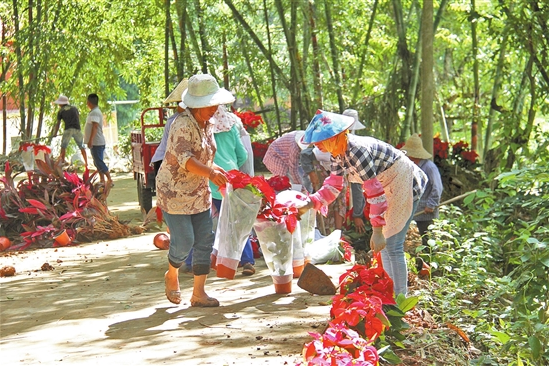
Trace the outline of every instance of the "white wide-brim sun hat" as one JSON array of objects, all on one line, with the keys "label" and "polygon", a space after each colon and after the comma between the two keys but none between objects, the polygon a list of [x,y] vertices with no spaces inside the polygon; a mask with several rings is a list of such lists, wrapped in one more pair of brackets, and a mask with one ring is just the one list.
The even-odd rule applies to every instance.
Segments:
[{"label": "white wide-brim sun hat", "polygon": [[64,105],[69,104],[69,98],[64,95],[60,95],[58,99],[54,101],[54,103],[60,105]]},{"label": "white wide-brim sun hat", "polygon": [[185,106],[191,108],[202,108],[232,103],[235,101],[235,97],[227,90],[223,88],[220,88],[215,78],[208,74],[199,74],[193,76],[189,79],[187,89],[182,94],[182,101]]},{"label": "white wide-brim sun hat", "polygon": [[352,126],[348,129],[352,131],[364,129],[366,128],[359,120],[357,111],[353,109],[347,109],[341,114],[348,116],[353,117],[355,121]]}]

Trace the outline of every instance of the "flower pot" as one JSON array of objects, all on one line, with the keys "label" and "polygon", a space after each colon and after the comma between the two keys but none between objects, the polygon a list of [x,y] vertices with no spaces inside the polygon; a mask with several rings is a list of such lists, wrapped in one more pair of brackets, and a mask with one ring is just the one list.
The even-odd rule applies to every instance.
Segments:
[{"label": "flower pot", "polygon": [[233,269],[226,266],[222,264],[218,264],[217,267],[217,277],[230,279],[234,279],[236,273],[236,269]]},{"label": "flower pot", "polygon": [[291,281],[286,283],[280,284],[274,284],[275,289],[275,293],[280,294],[287,294],[291,293],[292,289],[292,283]]},{"label": "flower pot", "polygon": [[275,289],[275,293],[280,294],[287,294],[291,293],[292,289],[292,279],[293,275],[291,274],[289,275],[284,275],[280,276],[272,275],[273,282]]},{"label": "flower pot", "polygon": [[294,264],[293,269],[293,278],[299,278],[301,275],[304,269],[305,264],[303,262],[301,265],[295,266]]},{"label": "flower pot", "polygon": [[61,246],[65,246],[69,244],[70,244],[71,240],[66,230],[64,230],[52,238]]}]

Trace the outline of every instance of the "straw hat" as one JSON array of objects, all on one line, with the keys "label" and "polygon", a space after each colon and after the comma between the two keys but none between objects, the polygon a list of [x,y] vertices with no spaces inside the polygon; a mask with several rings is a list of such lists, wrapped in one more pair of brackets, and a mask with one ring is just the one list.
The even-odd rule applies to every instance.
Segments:
[{"label": "straw hat", "polygon": [[365,129],[366,128],[359,120],[357,111],[353,109],[346,109],[343,113],[343,115],[349,116],[354,118],[354,122],[349,129],[352,131],[355,130]]},{"label": "straw hat", "polygon": [[421,138],[416,133],[409,137],[405,144],[401,149],[406,152],[408,156],[412,158],[423,159],[429,159],[432,155],[428,151],[424,149]]},{"label": "straw hat", "polygon": [[54,103],[60,105],[68,105],[69,103],[69,98],[61,94],[59,97]]},{"label": "straw hat", "polygon": [[301,140],[302,143],[308,144],[321,142],[335,136],[351,127],[354,122],[354,118],[349,116],[318,110],[316,115],[313,118],[307,128],[304,136]]},{"label": "straw hat", "polygon": [[184,90],[187,89],[188,81],[186,78],[181,80],[181,81],[176,87],[168,96],[164,101],[163,104],[168,104],[173,102],[177,102],[177,103],[181,102],[181,97]]},{"label": "straw hat", "polygon": [[208,74],[198,74],[191,77],[188,81],[188,85],[187,89],[183,91],[181,99],[186,107],[193,108],[202,108],[233,103],[235,99],[231,92],[223,88],[220,88],[215,78]]}]

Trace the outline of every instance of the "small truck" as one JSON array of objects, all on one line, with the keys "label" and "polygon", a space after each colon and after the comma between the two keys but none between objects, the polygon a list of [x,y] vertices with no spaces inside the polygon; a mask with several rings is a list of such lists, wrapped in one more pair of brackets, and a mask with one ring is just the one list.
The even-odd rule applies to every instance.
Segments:
[{"label": "small truck", "polygon": [[149,129],[164,129],[165,124],[168,117],[168,112],[170,109],[175,110],[176,107],[152,107],[144,110],[141,114],[141,129],[137,130],[131,131],[131,140],[132,162],[134,178],[137,182],[137,191],[139,204],[143,213],[148,213],[152,207],[152,199],[156,194],[156,190],[155,183],[156,173],[151,163],[151,160],[160,143],[160,140],[154,141],[147,141],[146,132]]}]

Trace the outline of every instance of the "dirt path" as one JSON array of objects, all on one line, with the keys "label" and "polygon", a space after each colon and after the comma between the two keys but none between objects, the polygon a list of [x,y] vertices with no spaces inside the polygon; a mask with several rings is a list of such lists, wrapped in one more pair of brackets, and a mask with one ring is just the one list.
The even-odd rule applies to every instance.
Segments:
[{"label": "dirt path", "polygon": [[[153,364],[206,365],[293,365],[299,360],[303,344],[311,340],[308,332],[323,331],[329,316],[329,296],[313,296],[299,288],[295,279],[292,293],[288,295],[275,295],[271,278],[263,261],[258,261],[256,274],[248,278],[238,273],[234,280],[219,279],[212,271],[207,286],[209,293],[220,300],[222,307],[206,309],[191,308],[189,302],[192,277],[181,274],[180,282],[184,300],[178,307],[169,303],[164,296],[163,275],[166,269],[166,252],[156,249],[152,243],[155,233],[146,233],[138,236],[106,242],[97,242],[62,248],[33,250],[0,256],[0,266],[13,265],[18,273],[12,277],[0,278],[0,352],[2,365],[72,364],[77,365],[149,365]],[[108,200],[109,208],[122,219],[138,223],[142,216],[138,208],[135,184],[130,174],[115,176],[115,185]],[[335,282],[348,265],[319,265]],[[54,268],[49,271],[40,270],[46,262]]]}]

